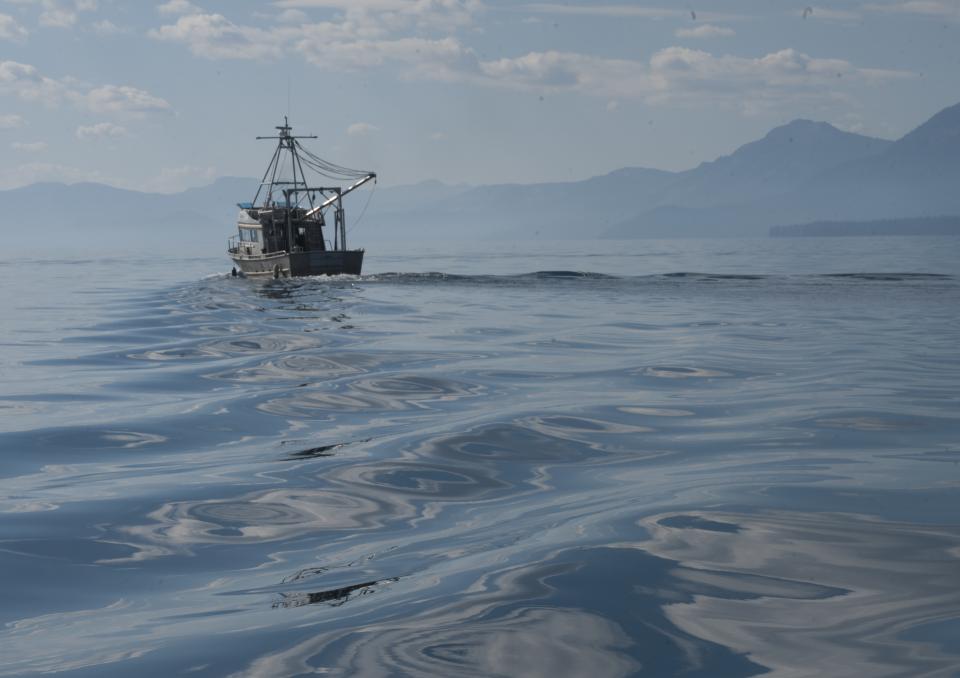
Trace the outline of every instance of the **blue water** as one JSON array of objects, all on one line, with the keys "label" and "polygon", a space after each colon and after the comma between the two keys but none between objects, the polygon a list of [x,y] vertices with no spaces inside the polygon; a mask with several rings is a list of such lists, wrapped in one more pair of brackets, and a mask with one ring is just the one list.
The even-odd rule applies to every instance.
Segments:
[{"label": "blue water", "polygon": [[227,259],[150,253],[19,256],[0,260],[0,675],[132,676],[282,676],[311,674],[381,676],[943,676],[960,674],[960,239],[946,237],[453,244],[369,250],[362,279],[232,280]]}]

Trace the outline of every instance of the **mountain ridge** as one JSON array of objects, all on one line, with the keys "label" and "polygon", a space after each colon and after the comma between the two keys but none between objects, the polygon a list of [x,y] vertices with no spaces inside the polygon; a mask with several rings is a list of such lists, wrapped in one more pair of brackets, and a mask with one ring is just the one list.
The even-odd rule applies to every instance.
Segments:
[{"label": "mountain ridge", "polygon": [[[448,185],[434,179],[404,186],[379,187],[353,239],[358,245],[381,240],[428,238],[645,237],[765,235],[772,226],[809,222],[917,217],[960,213],[960,103],[938,112],[899,139],[891,141],[840,130],[829,123],[799,118],[769,130],[765,135],[715,159],[679,173],[633,165],[583,180],[526,184]],[[199,248],[220,247],[233,232],[237,201],[250,200],[259,182],[253,178],[222,176],[209,184],[175,193],[149,193],[93,183],[65,184],[42,182],[0,192],[8,211],[7,223],[38,224],[66,235],[134,240],[148,244],[168,243],[173,237]],[[348,204],[348,219],[363,210],[363,197]],[[29,241],[28,229],[13,229],[14,243]]]}]

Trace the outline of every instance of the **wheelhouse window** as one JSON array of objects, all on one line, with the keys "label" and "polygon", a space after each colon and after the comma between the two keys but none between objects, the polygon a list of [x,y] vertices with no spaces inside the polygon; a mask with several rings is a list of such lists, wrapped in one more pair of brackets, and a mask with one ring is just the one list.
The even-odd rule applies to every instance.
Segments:
[{"label": "wheelhouse window", "polygon": [[246,242],[260,242],[260,229],[244,228],[239,229],[240,236],[240,240]]}]

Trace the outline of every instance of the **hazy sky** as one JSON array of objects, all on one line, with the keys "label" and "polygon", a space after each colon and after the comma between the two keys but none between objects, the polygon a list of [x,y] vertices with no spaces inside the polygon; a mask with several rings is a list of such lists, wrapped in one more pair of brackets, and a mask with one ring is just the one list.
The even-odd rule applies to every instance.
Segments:
[{"label": "hazy sky", "polygon": [[699,2],[507,2],[503,0],[210,0],[157,2],[109,0],[0,0],[0,189],[41,181],[95,181],[164,192],[207,183],[218,175],[259,176],[271,153],[270,144],[252,138],[270,132],[288,112],[296,131],[320,136],[310,147],[339,164],[376,170],[390,186],[433,178],[450,183],[532,182],[583,178],[626,166],[684,169],[719,156],[795,117],[825,120],[845,129],[894,139],[960,98],[960,0],[885,0],[808,4],[783,0],[703,0]]}]

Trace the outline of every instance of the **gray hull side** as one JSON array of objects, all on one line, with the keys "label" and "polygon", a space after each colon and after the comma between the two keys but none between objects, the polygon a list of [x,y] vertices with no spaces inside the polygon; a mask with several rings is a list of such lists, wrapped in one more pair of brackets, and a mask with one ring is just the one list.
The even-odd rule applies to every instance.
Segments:
[{"label": "gray hull side", "polygon": [[279,267],[280,275],[287,276],[336,275],[344,274],[361,275],[364,250],[351,250],[349,251],[322,251],[298,252],[290,254],[283,253],[252,258],[232,256],[238,269],[246,275],[255,276],[273,276]]}]

